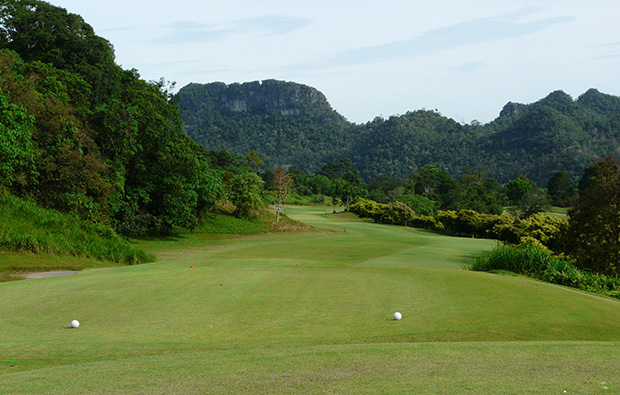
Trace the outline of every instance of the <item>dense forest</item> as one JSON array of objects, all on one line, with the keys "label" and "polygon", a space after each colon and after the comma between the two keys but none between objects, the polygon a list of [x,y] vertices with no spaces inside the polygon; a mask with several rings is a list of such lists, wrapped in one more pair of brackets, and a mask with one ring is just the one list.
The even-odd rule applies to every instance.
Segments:
[{"label": "dense forest", "polygon": [[255,150],[264,161],[269,169],[279,164],[294,165],[307,172],[316,172],[325,164],[349,156],[347,149],[354,142],[350,124],[339,114],[331,108],[324,95],[314,88],[294,83],[270,80],[241,84],[231,84],[215,83],[204,85],[192,83],[182,88],[176,96],[177,102],[182,111],[184,130],[194,140],[210,150],[222,150],[242,155]]},{"label": "dense forest", "polygon": [[462,124],[446,117],[436,111],[420,110],[384,119],[380,117],[361,125],[349,123],[333,109],[321,93],[312,88],[294,83],[269,80],[261,82],[226,85],[222,83],[191,84],[179,90],[177,96],[186,133],[208,149],[220,149],[242,154],[255,150],[268,166],[293,165],[304,171],[314,172],[324,164],[349,157],[367,183],[381,175],[405,177],[428,163],[457,176],[468,169],[478,170],[504,184],[520,171],[539,185],[545,185],[556,171],[566,171],[572,182],[576,182],[586,167],[606,156],[617,156],[620,145],[620,98],[591,89],[575,100],[562,91],[557,91],[532,104],[507,103],[494,122]]},{"label": "dense forest", "polygon": [[149,232],[167,232],[176,226],[191,228],[196,224],[198,214],[231,191],[231,186],[242,185],[239,179],[261,180],[238,158],[224,154],[208,153],[182,131],[179,111],[173,102],[167,81],[144,81],[136,70],[125,70],[116,64],[112,45],[105,39],[94,34],[93,29],[80,16],[42,1],[32,0],[8,0],[1,3],[0,12],[0,190],[35,202],[44,207],[74,214],[82,219],[112,227],[119,233],[131,235]]}]

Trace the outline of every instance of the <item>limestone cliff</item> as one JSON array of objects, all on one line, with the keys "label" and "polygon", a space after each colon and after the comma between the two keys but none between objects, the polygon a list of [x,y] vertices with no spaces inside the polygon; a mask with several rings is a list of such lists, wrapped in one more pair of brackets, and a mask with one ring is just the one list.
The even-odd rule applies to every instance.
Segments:
[{"label": "limestone cliff", "polygon": [[[243,83],[234,83],[229,85],[219,82],[204,84],[190,84],[182,89],[181,95],[185,98],[184,105],[188,108],[192,106],[191,102],[208,103],[208,108],[201,108],[202,111],[219,111],[242,112],[258,111],[278,113],[283,116],[287,116],[304,114],[308,115],[324,113],[333,111],[325,96],[316,89],[302,84],[275,80],[266,80]],[[189,103],[187,97],[191,99]]]}]

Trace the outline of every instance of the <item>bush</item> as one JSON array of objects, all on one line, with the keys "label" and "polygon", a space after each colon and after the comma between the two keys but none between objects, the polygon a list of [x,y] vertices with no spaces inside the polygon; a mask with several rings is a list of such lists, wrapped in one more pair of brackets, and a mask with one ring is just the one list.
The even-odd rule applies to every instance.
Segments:
[{"label": "bush", "polygon": [[492,232],[499,235],[500,240],[515,244],[519,244],[526,239],[536,239],[546,247],[554,249],[562,232],[566,227],[568,222],[565,218],[553,217],[543,213],[538,213],[522,220],[504,213],[500,221],[496,223]]},{"label": "bush", "polygon": [[487,255],[477,258],[469,268],[470,270],[481,271],[504,270],[528,276],[548,282],[591,292],[620,299],[620,278],[582,271],[575,266],[573,262],[554,255],[549,251],[534,244],[522,244],[517,246],[507,245],[497,247]]},{"label": "bush", "polygon": [[412,223],[415,217],[415,213],[410,207],[403,203],[399,202],[395,202],[383,205],[382,204],[381,210],[379,215],[375,217],[375,222],[383,223],[386,224],[403,225],[407,226]]},{"label": "bush", "polygon": [[380,217],[384,209],[384,204],[373,201],[368,199],[360,198],[357,202],[349,206],[349,211],[355,214],[361,218],[371,218],[376,221],[377,218]]},{"label": "bush", "polygon": [[430,216],[426,216],[422,215],[423,216],[415,216],[413,220],[409,225],[416,228],[431,229],[429,230],[444,231],[444,225],[434,217]]},{"label": "bush", "polygon": [[498,236],[495,230],[495,226],[502,222],[503,216],[492,214],[482,214],[472,210],[461,210],[457,211],[438,211],[435,218],[444,225],[445,232],[451,235],[458,236],[474,236],[484,238],[494,238]]}]

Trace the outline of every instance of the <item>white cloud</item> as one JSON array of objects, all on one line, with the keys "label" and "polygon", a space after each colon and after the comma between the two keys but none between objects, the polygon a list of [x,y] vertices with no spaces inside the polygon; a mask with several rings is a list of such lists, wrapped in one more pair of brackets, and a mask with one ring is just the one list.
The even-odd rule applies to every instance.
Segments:
[{"label": "white cloud", "polygon": [[170,32],[164,36],[148,40],[152,44],[165,44],[170,45],[195,43],[222,40],[232,36],[244,35],[249,36],[270,36],[283,35],[298,30],[302,29],[312,23],[308,19],[289,17],[274,15],[266,15],[253,18],[229,22],[224,24],[223,26],[200,23],[192,21],[178,22],[173,23],[162,26],[162,29]]}]

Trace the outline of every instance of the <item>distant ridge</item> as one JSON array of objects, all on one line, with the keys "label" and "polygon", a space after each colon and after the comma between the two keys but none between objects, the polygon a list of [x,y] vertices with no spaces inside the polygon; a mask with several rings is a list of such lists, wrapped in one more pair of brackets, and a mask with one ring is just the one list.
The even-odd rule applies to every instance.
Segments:
[{"label": "distant ridge", "polygon": [[244,155],[254,149],[270,167],[280,164],[294,165],[308,172],[314,172],[327,163],[349,156],[365,180],[369,181],[382,174],[404,178],[423,165],[432,164],[457,176],[464,171],[482,169],[486,175],[504,183],[520,171],[543,187],[554,172],[564,170],[576,181],[586,166],[603,157],[620,155],[620,98],[591,89],[575,100],[563,91],[555,91],[533,104],[507,103],[494,121],[487,124],[461,124],[434,111],[418,110],[385,119],[378,117],[362,126],[350,123],[332,108],[323,94],[314,88],[292,82],[268,80],[237,84],[190,84],[180,90],[177,95],[186,133],[209,150],[225,150]]}]

